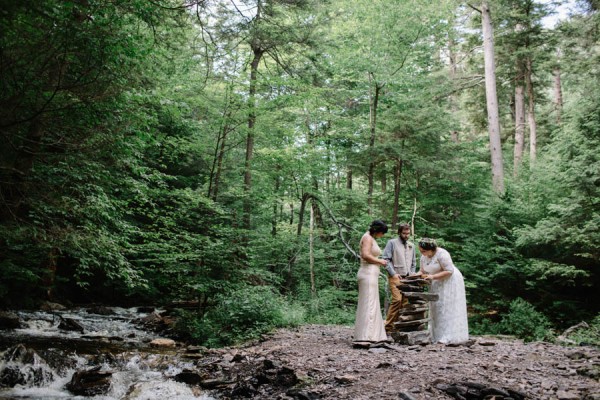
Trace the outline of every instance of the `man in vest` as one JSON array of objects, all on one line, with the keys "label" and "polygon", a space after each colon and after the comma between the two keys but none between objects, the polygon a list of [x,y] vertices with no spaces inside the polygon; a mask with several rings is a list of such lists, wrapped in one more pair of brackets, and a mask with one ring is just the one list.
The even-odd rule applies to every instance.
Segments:
[{"label": "man in vest", "polygon": [[407,302],[402,293],[397,287],[400,283],[400,278],[416,272],[416,256],[414,244],[408,241],[411,230],[410,225],[403,223],[398,227],[398,238],[391,239],[387,243],[382,256],[388,262],[386,268],[388,275],[388,282],[391,295],[391,299],[385,323],[386,330],[391,330],[400,310]]}]

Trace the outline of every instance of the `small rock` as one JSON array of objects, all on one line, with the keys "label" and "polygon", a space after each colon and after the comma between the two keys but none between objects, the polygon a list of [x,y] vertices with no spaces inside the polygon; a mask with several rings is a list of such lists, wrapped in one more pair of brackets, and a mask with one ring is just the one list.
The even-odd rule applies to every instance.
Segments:
[{"label": "small rock", "polygon": [[402,391],[398,393],[399,399],[406,400],[417,400],[416,398],[409,393],[405,392],[406,391]]},{"label": "small rock", "polygon": [[343,375],[341,376],[337,376],[334,378],[336,381],[337,382],[343,384],[351,383],[357,381],[358,378],[356,376],[352,375]]},{"label": "small rock", "polygon": [[87,308],[86,312],[91,314],[106,315],[110,315],[114,314],[114,312],[111,308],[103,306],[93,306],[95,307]]},{"label": "small rock", "polygon": [[170,348],[172,347],[176,347],[176,343],[174,340],[170,339],[159,338],[151,341],[150,344],[153,347],[166,347]]},{"label": "small rock", "polygon": [[557,396],[559,400],[577,400],[581,398],[578,394],[568,391],[563,390],[559,390],[556,392],[556,396]]},{"label": "small rock", "polygon": [[197,372],[189,370],[183,370],[181,373],[177,374],[174,378],[175,381],[185,383],[191,385],[196,385],[200,384],[201,380],[202,380],[200,375]]},{"label": "small rock", "polygon": [[43,303],[39,308],[43,311],[59,311],[66,310],[66,306],[56,303],[47,301]]},{"label": "small rock", "polygon": [[82,325],[78,322],[71,318],[65,318],[61,317],[61,321],[58,326],[59,329],[69,331],[77,331],[83,334],[84,333],[84,329]]}]

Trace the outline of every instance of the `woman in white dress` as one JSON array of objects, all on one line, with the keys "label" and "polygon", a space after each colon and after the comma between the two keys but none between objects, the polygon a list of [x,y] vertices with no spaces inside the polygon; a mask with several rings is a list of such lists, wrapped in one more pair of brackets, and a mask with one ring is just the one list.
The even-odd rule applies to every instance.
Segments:
[{"label": "woman in white dress", "polygon": [[380,306],[379,289],[379,283],[378,283],[380,267],[385,267],[387,263],[386,260],[378,258],[381,252],[376,240],[384,235],[388,229],[387,225],[383,221],[377,220],[372,222],[368,232],[363,235],[360,242],[360,268],[357,275],[359,291],[358,304],[356,314],[354,337],[353,342],[358,345],[367,342],[379,342],[387,340],[387,335],[385,329]]},{"label": "woman in white dress", "polygon": [[460,271],[454,265],[448,251],[437,246],[435,239],[423,238],[419,243],[419,249],[421,254],[420,263],[420,272],[424,278],[432,281],[430,292],[439,294],[439,300],[430,302],[430,320],[429,325],[432,341],[447,344],[454,344],[463,343],[469,340],[465,289],[463,277]]}]

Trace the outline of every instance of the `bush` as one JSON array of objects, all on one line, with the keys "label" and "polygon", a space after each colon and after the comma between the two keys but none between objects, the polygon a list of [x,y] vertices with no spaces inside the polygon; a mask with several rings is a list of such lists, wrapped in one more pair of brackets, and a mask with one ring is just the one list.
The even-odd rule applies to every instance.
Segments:
[{"label": "bush", "polygon": [[357,296],[355,291],[351,292],[342,291],[335,288],[326,289],[320,290],[315,298],[308,300],[308,314],[307,318],[309,322],[319,324],[335,324],[350,325],[354,323],[356,310],[356,300]]},{"label": "bush", "polygon": [[503,317],[499,325],[499,329],[502,333],[516,336],[526,341],[545,340],[552,339],[554,336],[550,328],[551,324],[548,318],[543,314],[539,312],[529,303],[521,298],[517,298],[511,302],[508,314]]},{"label": "bush", "polygon": [[469,318],[469,333],[472,335],[494,335],[500,333],[500,327],[499,323],[493,321],[485,316],[477,315]]},{"label": "bush", "polygon": [[[589,324],[581,323],[578,328],[575,329],[571,328],[566,331],[571,331],[566,334],[563,334],[563,342],[580,345],[587,345],[600,346],[600,314],[598,314]],[[561,340],[561,337],[557,338]]]},{"label": "bush", "polygon": [[284,298],[274,292],[271,288],[263,286],[246,286],[218,296],[216,306],[208,311],[204,316],[184,312],[179,319],[178,328],[181,335],[189,338],[200,344],[210,347],[217,347],[226,346],[257,338],[262,334],[270,331],[274,328],[293,325],[298,325],[303,322],[304,310],[297,305],[289,305]]}]

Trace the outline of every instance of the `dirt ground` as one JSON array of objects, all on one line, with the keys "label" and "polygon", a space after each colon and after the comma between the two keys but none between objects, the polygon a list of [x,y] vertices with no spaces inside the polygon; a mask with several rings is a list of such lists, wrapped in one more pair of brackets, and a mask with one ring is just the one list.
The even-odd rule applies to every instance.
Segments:
[{"label": "dirt ground", "polygon": [[456,398],[507,399],[580,399],[585,400],[600,399],[600,349],[588,346],[568,347],[543,342],[527,343],[514,339],[498,337],[473,337],[468,345],[453,347],[438,344],[406,346],[393,343],[376,348],[353,348],[352,343],[352,327],[309,325],[294,329],[279,330],[259,341],[236,348],[211,350],[199,367],[205,380],[204,388],[212,381],[212,393],[219,398],[298,399],[448,399]]}]

